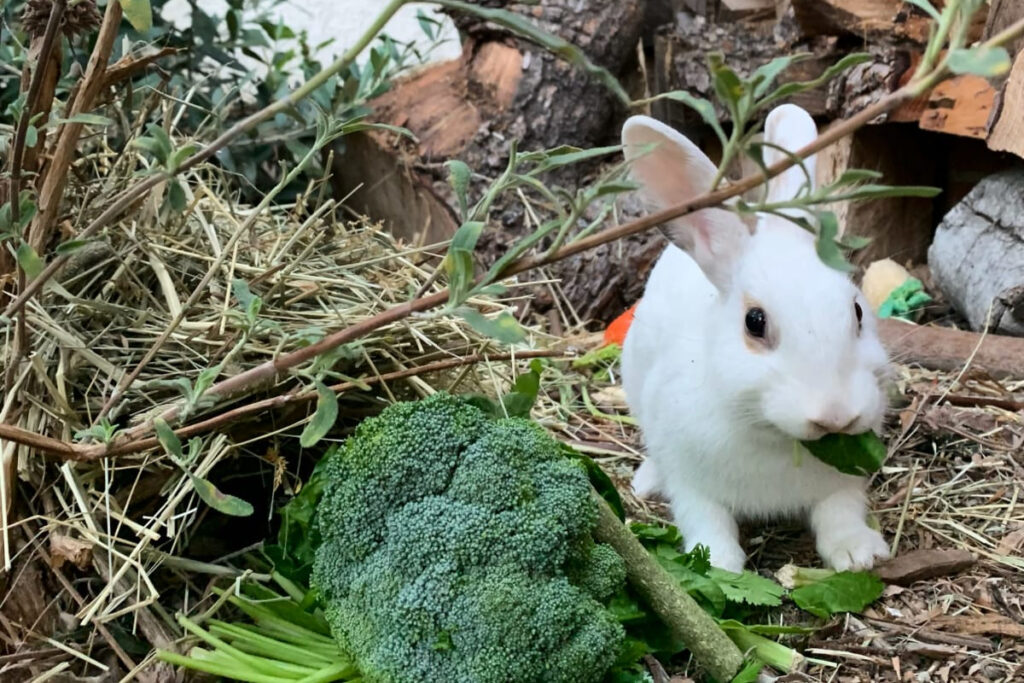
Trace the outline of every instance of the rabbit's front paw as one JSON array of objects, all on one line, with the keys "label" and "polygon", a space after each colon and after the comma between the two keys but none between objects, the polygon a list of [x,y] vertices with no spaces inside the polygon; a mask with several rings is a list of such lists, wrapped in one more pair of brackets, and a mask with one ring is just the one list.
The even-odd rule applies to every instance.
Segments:
[{"label": "rabbit's front paw", "polygon": [[888,545],[879,532],[865,525],[858,527],[844,529],[838,533],[826,534],[818,538],[818,550],[826,564],[837,571],[858,571],[871,569],[877,558],[888,558],[890,554]]},{"label": "rabbit's front paw", "polygon": [[710,555],[710,562],[713,566],[723,570],[735,573],[742,573],[746,564],[747,556],[743,549],[737,542],[730,539],[723,539],[718,542],[704,543],[709,547]]}]

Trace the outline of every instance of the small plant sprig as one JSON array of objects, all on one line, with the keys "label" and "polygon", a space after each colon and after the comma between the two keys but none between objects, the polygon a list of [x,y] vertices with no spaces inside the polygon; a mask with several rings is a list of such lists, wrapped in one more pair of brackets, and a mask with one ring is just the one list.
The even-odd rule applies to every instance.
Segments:
[{"label": "small plant sprig", "polygon": [[[506,290],[499,282],[505,269],[512,263],[534,249],[543,245],[545,254],[550,255],[565,245],[587,237],[600,227],[614,208],[614,199],[619,194],[636,189],[636,185],[626,179],[627,166],[622,162],[605,171],[592,183],[574,191],[548,184],[546,175],[568,166],[594,160],[620,152],[620,145],[586,150],[568,146],[545,150],[521,153],[514,142],[509,147],[509,158],[503,173],[489,184],[479,200],[470,207],[468,196],[472,172],[465,163],[457,160],[448,161],[449,181],[458,204],[462,224],[453,237],[443,264],[449,287],[448,305],[439,314],[457,314],[479,332],[505,343],[514,344],[526,337],[524,331],[509,313],[504,312],[490,319],[466,304],[473,298],[503,294]],[[499,196],[520,191],[533,192],[554,217],[537,225],[533,231],[515,243],[481,275],[476,274],[474,255],[477,244],[487,224],[490,210]],[[584,218],[593,208],[592,217],[584,224]]]}]

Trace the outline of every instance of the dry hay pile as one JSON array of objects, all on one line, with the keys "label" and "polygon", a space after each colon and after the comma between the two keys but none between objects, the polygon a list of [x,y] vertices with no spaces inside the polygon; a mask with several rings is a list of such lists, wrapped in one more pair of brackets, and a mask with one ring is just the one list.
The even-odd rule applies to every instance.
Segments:
[{"label": "dry hay pile", "polygon": [[[303,481],[328,442],[342,437],[344,429],[305,454],[296,439],[315,407],[314,374],[340,391],[340,419],[345,426],[379,410],[389,400],[415,398],[439,389],[493,393],[509,389],[512,369],[507,350],[481,338],[456,318],[423,314],[386,326],[327,357],[309,362],[269,384],[211,407],[198,403],[189,422],[225,415],[178,464],[156,446],[114,458],[78,462],[43,458],[38,452],[3,441],[3,599],[0,603],[0,635],[9,654],[0,658],[0,680],[17,681],[52,672],[96,673],[98,667],[111,669],[104,681],[144,667],[150,647],[168,645],[181,635],[173,613],[202,604],[211,580],[241,575],[232,560],[274,534],[272,510]],[[168,211],[158,191],[94,241],[79,247],[52,287],[28,307],[30,358],[14,376],[0,418],[24,429],[72,443],[80,431],[95,425],[113,391],[153,349],[155,353],[109,416],[112,425],[126,430],[181,400],[200,383],[223,380],[408,300],[425,285],[438,261],[436,249],[401,245],[378,227],[357,219],[343,220],[341,211],[317,184],[293,206],[258,211],[225,198],[226,181],[207,166],[188,175],[185,211]],[[212,510],[196,493],[197,476],[256,508],[249,517],[230,517]],[[81,205],[103,205],[94,196],[115,193],[126,181],[115,164],[72,190]],[[252,326],[232,283],[242,280],[263,302]],[[6,328],[1,365],[11,367],[13,325]],[[255,400],[264,400],[262,411],[247,411]]]}]

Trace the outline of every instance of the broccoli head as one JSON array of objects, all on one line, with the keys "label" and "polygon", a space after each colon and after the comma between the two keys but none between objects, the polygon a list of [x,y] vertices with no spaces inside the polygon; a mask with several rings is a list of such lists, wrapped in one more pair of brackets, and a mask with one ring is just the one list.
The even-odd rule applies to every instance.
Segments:
[{"label": "broccoli head", "polygon": [[586,474],[545,431],[530,421],[515,418],[494,420],[459,398],[440,393],[422,401],[396,404],[360,425],[353,436],[331,456],[324,469],[324,494],[317,507],[316,524],[321,538],[313,568],[313,585],[319,590],[333,634],[369,682],[442,681],[456,683],[599,682],[617,659],[624,637],[623,629],[603,603],[623,585],[626,571],[620,557],[590,537],[597,515]]}]

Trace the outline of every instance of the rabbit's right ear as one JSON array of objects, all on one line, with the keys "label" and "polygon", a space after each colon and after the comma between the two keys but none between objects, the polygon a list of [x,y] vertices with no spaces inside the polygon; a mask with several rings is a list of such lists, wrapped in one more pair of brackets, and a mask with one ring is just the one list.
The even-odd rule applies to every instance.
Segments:
[{"label": "rabbit's right ear", "polygon": [[[660,209],[671,207],[710,191],[717,168],[694,143],[667,125],[647,116],[634,116],[627,120],[621,132],[625,158],[631,162],[632,175],[642,184],[642,192]],[[734,264],[741,254],[750,235],[749,227],[735,214],[725,209],[713,208],[691,213],[666,225],[666,231],[676,245],[688,252],[712,283],[720,290],[724,290],[730,282]]]}]

